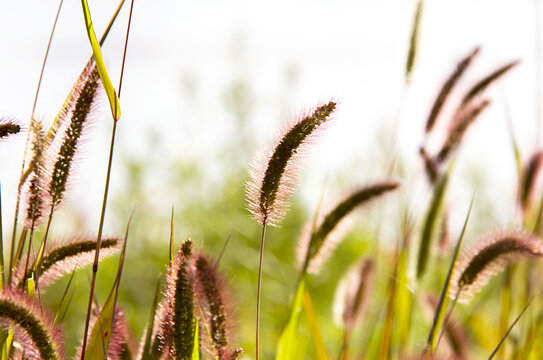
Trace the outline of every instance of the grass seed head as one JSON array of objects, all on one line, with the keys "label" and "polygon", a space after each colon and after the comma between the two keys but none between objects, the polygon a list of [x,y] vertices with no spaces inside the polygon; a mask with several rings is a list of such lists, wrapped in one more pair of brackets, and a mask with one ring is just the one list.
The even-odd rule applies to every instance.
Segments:
[{"label": "grass seed head", "polygon": [[522,210],[526,214],[532,206],[536,195],[537,186],[541,176],[543,166],[543,151],[536,151],[530,158],[523,172],[519,192],[519,200]]},{"label": "grass seed head", "polygon": [[12,135],[13,135],[17,134],[22,131],[22,127],[16,121],[12,119],[8,119],[0,118],[0,141]]},{"label": "grass seed head", "polygon": [[467,130],[474,122],[490,103],[490,100],[485,99],[473,105],[466,105],[455,117],[448,133],[445,143],[439,152],[436,157],[437,162],[441,163],[445,162],[452,152],[458,148]]},{"label": "grass seed head", "polygon": [[363,187],[356,190],[339,203],[316,223],[316,228],[312,230],[313,222],[307,224],[304,231],[301,235],[297,253],[297,258],[299,263],[302,267],[302,271],[307,270],[312,273],[316,273],[333,251],[338,243],[350,228],[347,219],[350,214],[357,208],[362,206],[375,199],[399,187],[399,183],[391,180],[387,180]]},{"label": "grass seed head", "polygon": [[459,62],[455,70],[449,77],[443,85],[438,95],[433,104],[425,126],[425,132],[428,133],[432,130],[438,118],[440,113],[443,106],[447,100],[454,87],[462,76],[480,50],[477,46],[470,54]]},{"label": "grass seed head", "polygon": [[370,295],[372,292],[375,270],[374,272],[374,262],[370,259],[362,259],[345,280],[348,285],[342,290],[346,292],[340,297],[344,298],[344,305],[342,318],[345,329],[351,331],[361,323],[363,316],[369,305]]},{"label": "grass seed head", "polygon": [[44,186],[47,182],[44,170],[44,131],[41,121],[37,119],[31,119],[32,157],[28,168],[32,171],[32,176],[28,184],[27,195],[27,216],[25,226],[28,228],[38,225],[42,217],[44,200],[45,198]]},{"label": "grass seed head", "polygon": [[466,302],[486,284],[492,276],[500,272],[508,265],[524,258],[533,258],[543,256],[543,240],[536,236],[519,232],[503,233],[491,235],[480,241],[471,249],[465,252],[463,256],[454,270],[451,282],[451,288],[448,295],[453,298],[459,293],[458,300],[462,302]]},{"label": "grass seed head", "polygon": [[500,67],[473,85],[463,98],[461,104],[461,108],[471,102],[474,98],[483,93],[486,88],[497,80],[503,75],[520,63],[520,60],[515,60]]},{"label": "grass seed head", "polygon": [[229,294],[225,280],[206,256],[200,255],[196,261],[198,284],[196,288],[196,294],[203,311],[205,321],[209,329],[214,354],[218,359],[225,360],[233,358],[232,357],[237,351],[229,349],[230,339],[230,329],[232,326],[232,313],[229,298]]},{"label": "grass seed head", "polygon": [[262,224],[277,225],[286,212],[287,200],[292,194],[297,172],[296,160],[300,155],[304,146],[329,119],[336,107],[336,102],[330,101],[329,103],[319,106],[311,113],[304,116],[282,136],[272,153],[262,155],[262,159],[255,161],[251,174],[251,180],[247,186],[249,209],[255,219]]},{"label": "grass seed head", "polygon": [[79,146],[81,137],[88,126],[91,111],[95,102],[96,97],[100,82],[98,71],[93,66],[86,77],[78,79],[83,83],[77,83],[74,88],[74,95],[75,102],[70,112],[70,121],[66,129],[51,172],[51,179],[48,190],[53,205],[58,205],[61,201],[63,197],[73,161]]},{"label": "grass seed head", "polygon": [[14,339],[21,344],[21,349],[16,351],[24,354],[24,358],[29,359],[44,359],[51,360],[63,358],[63,349],[61,343],[61,332],[60,328],[54,326],[53,318],[44,307],[32,298],[25,296],[24,292],[11,289],[4,289],[0,295],[0,325],[5,330],[12,329],[14,333]]},{"label": "grass seed head", "polygon": [[[38,270],[39,272],[40,290],[44,290],[48,286],[61,277],[72,272],[76,267],[79,269],[91,264],[93,261],[97,243],[95,238],[75,238],[64,244],[52,244],[46,250]],[[120,240],[114,237],[104,237],[101,244],[100,259],[104,259],[112,255],[117,251]],[[31,263],[23,277],[24,267],[22,263],[17,275],[19,288],[23,289],[27,280],[31,278],[35,270],[35,263]]]}]

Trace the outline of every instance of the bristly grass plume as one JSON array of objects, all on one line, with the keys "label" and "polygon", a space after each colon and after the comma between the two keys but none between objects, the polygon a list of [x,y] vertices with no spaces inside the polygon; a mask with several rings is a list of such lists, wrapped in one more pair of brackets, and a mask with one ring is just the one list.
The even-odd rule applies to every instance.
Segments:
[{"label": "bristly grass plume", "polygon": [[0,118],[0,141],[12,135],[18,134],[22,129],[21,125],[18,124],[15,120],[7,118]]},{"label": "bristly grass plume", "polygon": [[383,195],[398,188],[401,185],[397,182],[388,180],[362,187],[354,191],[348,196],[334,207],[316,223],[316,227],[313,229],[313,222],[308,223],[299,243],[297,257],[303,273],[307,271],[315,274],[341,239],[346,231],[346,227],[341,225],[354,210]]},{"label": "bristly grass plume", "polygon": [[535,258],[543,256],[543,242],[539,237],[528,234],[516,232],[517,233],[505,233],[490,235],[484,239],[479,241],[473,248],[465,252],[462,258],[457,266],[454,270],[449,295],[452,298],[458,297],[458,301],[462,302],[466,302],[486,284],[492,276],[500,272],[508,265],[513,262],[526,258]]},{"label": "bristly grass plume", "polygon": [[313,112],[303,116],[301,120],[294,124],[281,138],[272,153],[265,153],[258,161],[254,161],[251,173],[251,180],[248,184],[247,189],[249,209],[254,218],[262,224],[271,225],[277,225],[286,212],[287,200],[292,194],[298,168],[295,161],[303,150],[303,146],[314,136],[319,128],[330,119],[330,116],[336,108],[336,103],[331,101],[326,104],[317,107]]}]

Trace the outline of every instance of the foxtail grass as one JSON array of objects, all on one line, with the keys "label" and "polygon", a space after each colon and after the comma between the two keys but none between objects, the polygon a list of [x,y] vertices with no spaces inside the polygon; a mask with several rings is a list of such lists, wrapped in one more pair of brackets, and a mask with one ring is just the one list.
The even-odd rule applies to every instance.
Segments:
[{"label": "foxtail grass", "polygon": [[425,126],[425,132],[428,133],[433,129],[444,105],[453,89],[480,50],[477,46],[470,54],[458,63],[454,72],[449,77],[442,86],[440,91],[433,104]]},{"label": "foxtail grass", "polygon": [[22,131],[22,126],[12,119],[0,118],[0,141],[1,141],[12,135],[15,135]]},{"label": "foxtail grass", "polygon": [[346,230],[341,225],[354,210],[383,195],[398,188],[400,185],[398,182],[387,180],[362,187],[354,191],[348,196],[334,207],[319,221],[318,221],[314,229],[312,222],[306,226],[306,232],[302,235],[298,251],[298,260],[301,265],[302,273],[308,272],[316,273],[321,265],[333,250],[338,241],[340,241]]},{"label": "foxtail grass", "polygon": [[249,210],[253,216],[262,226],[262,233],[260,247],[257,292],[256,337],[256,359],[259,360],[260,307],[262,267],[266,225],[276,226],[281,218],[286,214],[287,200],[292,194],[297,171],[296,160],[304,149],[304,147],[322,126],[329,120],[331,115],[336,108],[336,103],[331,101],[326,104],[317,107],[313,112],[308,114],[292,126],[281,138],[271,154],[264,155],[262,161],[255,163],[251,172],[251,180],[247,186],[247,191],[249,206]]},{"label": "foxtail grass", "polygon": [[[115,116],[121,113],[116,111],[118,104],[110,104],[115,111],[113,111],[113,122],[108,160],[102,205],[97,240],[95,255],[93,264],[90,290],[83,338],[82,351],[82,356],[81,360],[84,360],[87,343],[87,337],[89,326],[93,300],[99,263],[99,258],[102,239],[102,234],[105,217],[112,165],[117,124],[119,118]],[[129,34],[132,17],[134,0],[132,0],[129,14],[122,61],[118,90],[118,96],[114,96],[117,101],[121,98],[122,83],[124,72],[124,68],[126,57],[126,53],[128,45]],[[88,13],[88,5],[85,10],[86,3],[82,3],[87,25],[90,20],[90,16]],[[111,26],[113,22],[125,1],[122,0],[118,7],[113,19],[110,23]],[[93,42],[91,38],[91,32],[87,29],[91,43]],[[102,41],[98,44],[98,52],[102,45]],[[93,53],[96,53],[96,47],[93,43]],[[109,31],[110,27],[109,25],[106,31]],[[100,73],[101,80],[102,78],[102,73]],[[105,71],[105,67],[101,71]]]},{"label": "foxtail grass", "polygon": [[508,265],[519,260],[527,258],[537,258],[543,256],[543,243],[540,238],[532,235],[517,232],[509,233],[488,235],[469,250],[465,252],[453,274],[449,295],[452,299],[457,297],[459,302],[466,302],[486,284],[492,276],[500,272]]}]

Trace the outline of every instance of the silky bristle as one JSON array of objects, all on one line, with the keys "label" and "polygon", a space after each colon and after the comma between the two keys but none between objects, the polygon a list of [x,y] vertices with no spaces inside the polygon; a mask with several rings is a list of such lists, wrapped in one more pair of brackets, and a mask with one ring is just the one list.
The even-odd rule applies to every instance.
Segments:
[{"label": "silky bristle", "polygon": [[466,302],[486,284],[492,276],[500,272],[508,265],[513,262],[518,261],[524,258],[531,258],[543,256],[543,240],[534,235],[517,232],[515,233],[504,233],[487,236],[476,244],[473,248],[465,252],[462,258],[454,270],[451,282],[451,288],[449,292],[449,297],[454,298],[458,295],[458,300],[462,302]]},{"label": "silky bristle", "polygon": [[329,120],[337,104],[331,100],[329,103],[319,106],[311,113],[303,117],[282,136],[272,153],[262,155],[254,161],[254,165],[250,173],[251,179],[247,186],[249,209],[255,219],[262,224],[277,226],[281,218],[285,215],[288,198],[292,195],[297,171],[297,167],[293,164],[303,150],[303,145],[308,143],[310,138],[314,136],[316,130]]},{"label": "silky bristle", "polygon": [[343,237],[350,227],[346,220],[351,213],[356,209],[387,193],[396,189],[401,185],[397,182],[388,180],[362,187],[354,191],[343,200],[336,205],[316,222],[316,226],[313,230],[313,221],[307,224],[301,237],[298,247],[297,259],[303,271],[308,271],[312,273],[316,273],[335,248],[337,244]]}]

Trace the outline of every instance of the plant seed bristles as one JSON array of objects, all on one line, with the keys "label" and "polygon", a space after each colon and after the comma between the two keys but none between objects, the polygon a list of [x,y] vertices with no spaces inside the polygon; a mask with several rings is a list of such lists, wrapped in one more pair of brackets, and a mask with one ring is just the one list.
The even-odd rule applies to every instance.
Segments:
[{"label": "plant seed bristles", "polygon": [[73,111],[78,98],[80,96],[81,90],[90,74],[96,71],[94,59],[92,56],[80,74],[66,98],[60,110],[50,126],[45,138],[47,147],[49,147],[55,140],[59,132],[63,128],[67,127],[67,123]]},{"label": "plant seed bristles", "polygon": [[43,187],[44,185],[44,133],[41,121],[36,119],[31,119],[32,153],[32,157],[29,166],[32,171],[32,177],[29,183],[27,193],[27,216],[25,225],[28,229],[38,224],[42,216],[43,204],[45,195]]},{"label": "plant seed bristles", "polygon": [[432,130],[437,120],[443,106],[447,100],[449,95],[454,87],[458,81],[462,76],[480,50],[477,46],[470,54],[458,63],[455,70],[449,77],[443,85],[437,97],[434,102],[425,126],[425,132],[428,133]]},{"label": "plant seed bristles", "polygon": [[155,318],[155,329],[153,329],[153,339],[151,349],[153,356],[160,357],[160,354],[168,354],[169,358],[182,359],[191,359],[194,340],[195,323],[194,280],[194,267],[192,263],[192,251],[193,243],[189,238],[181,246],[174,259],[172,266],[168,266],[168,270],[163,298],[161,302]]},{"label": "plant seed bristles", "polygon": [[13,329],[15,338],[22,346],[22,350],[16,350],[25,352],[24,358],[29,359],[45,359],[50,360],[63,358],[63,349],[61,345],[61,335],[60,328],[54,326],[53,318],[45,310],[42,306],[34,301],[34,299],[28,297],[21,291],[17,291],[13,289],[4,289],[0,295],[0,318],[9,320],[4,320],[0,321],[0,326],[6,330]]},{"label": "plant seed bristles", "polygon": [[205,321],[210,330],[210,337],[212,341],[213,353],[218,359],[225,360],[230,359],[235,352],[228,348],[229,342],[229,330],[232,317],[229,310],[228,293],[225,280],[217,270],[213,263],[205,256],[199,255],[196,261],[196,266],[198,281],[198,285],[196,288],[196,294],[203,311]]},{"label": "plant seed bristles", "polygon": [[458,292],[458,301],[462,302],[466,302],[486,284],[492,276],[500,272],[509,264],[520,260],[524,258],[533,258],[543,256],[543,241],[539,237],[532,235],[519,232],[511,232],[491,235],[480,241],[470,250],[466,251],[454,270],[449,295],[453,299]]},{"label": "plant seed bristles", "polygon": [[490,104],[490,100],[484,100],[474,105],[466,105],[458,114],[455,118],[449,131],[445,143],[437,155],[435,160],[439,163],[443,163],[460,144],[463,137],[469,127],[478,117],[483,111]]},{"label": "plant seed bristles", "polygon": [[370,295],[372,291],[374,276],[374,263],[370,258],[361,260],[352,272],[348,274],[345,280],[348,285],[344,289],[345,293],[344,297],[345,301],[344,309],[342,317],[344,326],[346,330],[351,331],[361,323],[364,313],[369,305]]},{"label": "plant seed bristles", "polygon": [[15,120],[8,118],[0,118],[0,141],[3,140],[11,135],[13,135],[17,134],[22,131],[22,129],[21,125],[16,122]]},{"label": "plant seed bristles", "polygon": [[316,273],[335,248],[337,244],[343,237],[350,227],[346,219],[355,209],[366,204],[382,195],[394,190],[400,186],[398,182],[387,180],[363,187],[354,191],[343,200],[336,205],[317,222],[315,229],[312,229],[313,221],[306,225],[305,230],[300,238],[297,255],[298,261],[302,268],[302,272],[307,271],[311,273]]},{"label": "plant seed bristles", "polygon": [[480,94],[491,84],[511,69],[520,63],[520,60],[515,60],[500,67],[476,83],[466,94],[463,98],[461,103],[461,107],[466,106],[473,99]]},{"label": "plant seed bristles", "polygon": [[76,84],[73,91],[70,95],[74,98],[75,102],[70,114],[65,115],[71,115],[71,119],[65,131],[63,139],[51,172],[51,180],[49,184],[48,192],[50,196],[52,205],[57,206],[61,201],[63,197],[73,161],[80,142],[80,139],[88,125],[89,115],[93,107],[100,82],[98,72],[94,66],[88,71],[90,71],[81,84]]},{"label": "plant seed bristles", "polygon": [[322,125],[329,120],[337,104],[331,100],[329,103],[319,106],[311,113],[304,116],[282,136],[272,153],[263,154],[261,159],[255,160],[250,173],[251,179],[247,186],[248,207],[254,218],[262,224],[276,226],[286,212],[287,200],[292,194],[298,168],[295,164],[297,159],[303,151],[304,146]]},{"label": "plant seed bristles", "polygon": [[535,198],[535,196],[538,179],[540,179],[543,162],[543,151],[536,151],[530,158],[522,174],[521,185],[519,191],[519,201],[522,209],[525,214],[529,211]]},{"label": "plant seed bristles", "polygon": [[[81,268],[91,264],[94,258],[94,253],[96,249],[96,240],[91,237],[87,238],[76,238],[63,245],[53,245],[50,249],[46,249],[46,251],[41,262],[39,269],[35,269],[36,265],[33,263],[28,268],[23,276],[24,268],[19,268],[17,277],[19,288],[23,288],[27,279],[31,278],[34,272],[38,271],[40,282],[40,290],[44,290],[49,285],[64,275],[71,273],[76,265]],[[119,239],[115,237],[103,238],[101,246],[100,259],[104,259],[112,255],[118,251]]]}]

